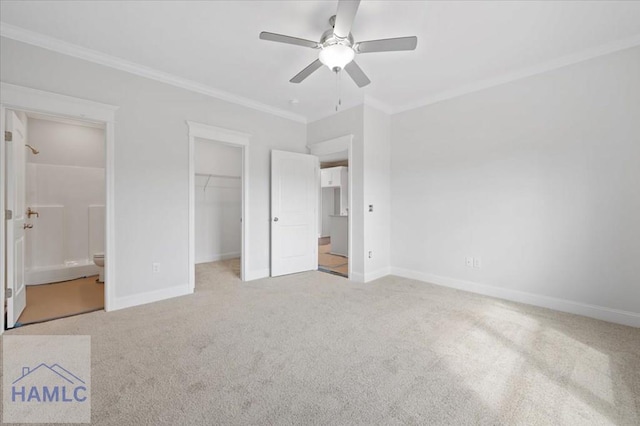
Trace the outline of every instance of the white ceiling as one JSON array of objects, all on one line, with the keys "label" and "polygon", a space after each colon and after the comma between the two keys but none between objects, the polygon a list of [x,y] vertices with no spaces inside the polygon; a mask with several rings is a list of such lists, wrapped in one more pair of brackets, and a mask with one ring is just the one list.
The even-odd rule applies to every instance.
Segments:
[{"label": "white ceiling", "polygon": [[[328,18],[335,13],[337,1],[214,1],[204,2],[134,1],[46,1],[3,1],[0,7],[0,17],[3,22],[142,65],[303,116],[310,120],[329,115],[334,111],[336,96],[335,75],[324,67],[300,84],[289,84],[288,80],[317,57],[317,50],[259,40],[258,35],[263,30],[315,40],[328,28]],[[391,110],[400,110],[455,91],[507,76],[573,55],[625,40],[637,44],[640,36],[640,2],[533,2],[478,2],[362,1],[352,29],[355,41],[413,35],[418,35],[418,48],[412,52],[375,53],[358,55],[356,59],[373,83],[361,90],[345,75],[342,80],[342,100],[345,108],[362,102],[365,95],[383,103]],[[294,106],[288,101],[294,98],[300,101]]]}]

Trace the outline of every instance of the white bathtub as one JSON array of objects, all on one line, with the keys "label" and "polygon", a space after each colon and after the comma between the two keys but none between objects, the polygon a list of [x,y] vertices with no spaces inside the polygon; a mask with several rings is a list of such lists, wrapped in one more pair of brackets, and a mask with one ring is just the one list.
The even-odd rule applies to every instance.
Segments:
[{"label": "white bathtub", "polygon": [[99,268],[92,261],[84,260],[83,261],[71,262],[61,265],[54,265],[43,267],[31,268],[25,269],[25,275],[26,285],[37,285],[70,280],[99,274]]}]

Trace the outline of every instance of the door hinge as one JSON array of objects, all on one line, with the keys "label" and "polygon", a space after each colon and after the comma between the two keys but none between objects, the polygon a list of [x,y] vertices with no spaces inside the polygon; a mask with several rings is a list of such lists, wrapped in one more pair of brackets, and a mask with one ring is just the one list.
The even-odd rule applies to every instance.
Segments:
[{"label": "door hinge", "polygon": [[13,218],[13,214],[12,210],[6,210],[5,213],[5,219],[7,220],[11,220]]},{"label": "door hinge", "polygon": [[5,141],[7,142],[11,142],[12,140],[12,132],[8,131],[5,131]]},{"label": "door hinge", "polygon": [[12,297],[13,295],[13,290],[11,288],[7,288],[6,291],[6,297],[7,299]]}]

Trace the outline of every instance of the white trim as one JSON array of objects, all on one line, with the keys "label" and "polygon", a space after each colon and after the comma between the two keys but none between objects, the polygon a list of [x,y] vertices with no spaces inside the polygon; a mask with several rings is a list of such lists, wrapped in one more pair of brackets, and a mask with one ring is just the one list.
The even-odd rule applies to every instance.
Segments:
[{"label": "white trim", "polygon": [[306,117],[247,98],[218,89],[187,79],[100,52],[67,42],[13,25],[0,21],[0,36],[36,46],[70,56],[74,57],[129,73],[215,98],[298,122],[307,123]]},{"label": "white trim", "polygon": [[497,86],[578,63],[619,51],[635,47],[640,45],[640,34],[632,37],[605,44],[530,67],[489,79],[484,80],[465,85],[454,89],[436,93],[426,98],[397,107],[391,107],[392,114],[396,114],[402,112],[422,107],[446,100],[458,97],[485,89]]},{"label": "white trim", "polygon": [[480,294],[526,304],[574,314],[634,327],[640,327],[640,313],[636,313],[593,305],[515,290],[497,287],[479,283],[440,276],[432,274],[400,268],[392,267],[391,274],[402,277]]},{"label": "white trim", "polygon": [[[6,109],[13,109],[21,111],[58,115],[74,119],[86,120],[105,124],[105,175],[106,197],[105,204],[106,208],[105,251],[106,260],[105,265],[105,311],[113,310],[116,281],[115,266],[115,234],[114,227],[115,213],[114,198],[114,173],[115,113],[118,107],[87,100],[0,82],[0,113],[3,117],[0,121],[0,135],[4,135]],[[5,256],[0,259],[0,306],[4,306],[4,280]],[[4,185],[0,185],[0,212],[4,213]],[[4,142],[0,148],[0,165],[5,164],[5,157]],[[0,315],[0,334],[5,330],[4,315]],[[4,242],[5,237],[4,226],[0,226],[0,241]],[[4,166],[1,173],[4,174]]]},{"label": "white trim", "polygon": [[394,111],[392,106],[378,99],[374,98],[369,95],[364,95],[364,105],[369,106],[385,113],[388,115],[392,115]]},{"label": "white trim", "polygon": [[242,150],[242,215],[241,238],[241,279],[245,281],[249,280],[247,267],[250,263],[248,257],[248,242],[250,241],[249,212],[249,147],[251,135],[246,133],[190,121],[186,121],[188,127],[189,145],[188,151],[189,161],[188,166],[189,174],[188,183],[189,235],[188,263],[189,267],[189,288],[192,293],[195,289],[195,138],[205,139],[210,141],[238,147]]},{"label": "white trim", "polygon": [[364,282],[367,283],[378,279],[389,275],[390,273],[390,267],[386,267],[372,272],[366,273],[364,277]]},{"label": "white trim", "polygon": [[251,281],[270,277],[270,270],[268,267],[267,269],[255,270],[251,271],[247,271],[245,278],[245,281]]},{"label": "white trim", "polygon": [[196,264],[203,263],[215,262],[216,261],[232,259],[241,257],[241,253],[239,252],[228,252],[230,253],[215,254],[208,256],[207,256],[203,259],[196,259],[195,262]]},{"label": "white trim", "polygon": [[[100,52],[70,43],[0,21],[0,36],[4,37],[116,69],[219,99],[302,123],[314,122],[334,114],[320,116],[309,120],[304,116],[196,82]],[[489,79],[476,82],[446,91],[439,92],[425,98],[399,106],[394,106],[368,95],[364,96],[363,102],[345,109],[365,104],[391,115],[429,105],[521,79],[550,71],[640,45],[640,34],[631,37],[605,44],[547,62]]]},{"label": "white trim", "polygon": [[192,293],[191,289],[186,285],[182,285],[180,286],[174,287],[128,296],[117,298],[113,301],[112,306],[110,310],[113,311],[127,308],[146,304],[181,296],[187,295]]},{"label": "white trim", "polygon": [[[4,134],[6,123],[6,110],[0,97],[0,247],[2,250],[2,255],[0,255],[0,304],[2,311],[0,311],[0,335],[4,334],[5,324],[5,307],[6,265],[5,245],[6,239],[6,219],[5,215],[6,209],[5,195],[6,191],[5,185],[6,161],[6,144],[4,141]],[[0,88],[0,96],[3,94]]]},{"label": "white trim", "polygon": [[312,144],[307,145],[311,155],[320,157],[326,155],[348,150],[348,161],[349,169],[348,178],[349,200],[348,229],[348,272],[347,277],[352,281],[354,274],[352,270],[353,260],[353,252],[352,248],[353,244],[353,201],[354,197],[353,184],[353,174],[352,170],[353,160],[353,134],[346,135]]},{"label": "white trim", "polygon": [[351,272],[349,278],[350,281],[358,282],[360,283],[364,283],[365,281],[365,279],[364,274],[356,272]]}]

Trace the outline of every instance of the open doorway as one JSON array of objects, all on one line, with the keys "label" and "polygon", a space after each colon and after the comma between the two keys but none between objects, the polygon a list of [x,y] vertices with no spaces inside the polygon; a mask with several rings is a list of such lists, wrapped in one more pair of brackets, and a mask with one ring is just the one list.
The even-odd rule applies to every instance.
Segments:
[{"label": "open doorway", "polygon": [[11,218],[5,222],[4,261],[7,271],[5,283],[5,315],[7,328],[15,327],[105,309],[104,271],[105,257],[106,200],[105,155],[106,135],[105,124],[16,109],[5,109],[6,168],[3,178],[6,208],[11,211]]},{"label": "open doorway", "polygon": [[353,237],[354,231],[353,218],[354,182],[353,164],[353,135],[345,135],[336,138],[308,145],[310,154],[318,158],[320,164],[318,224],[318,270],[352,279],[353,269]]},{"label": "open doorway", "polygon": [[221,272],[230,273],[244,281],[250,279],[247,275],[249,229],[247,225],[248,209],[249,147],[250,135],[236,131],[194,122],[187,121],[189,132],[189,274],[189,283],[191,291],[195,291],[196,279],[196,264],[218,262]]},{"label": "open doorway", "polygon": [[349,175],[348,151],[320,158],[320,192],[319,227],[320,233],[318,241],[318,270],[348,278],[349,268],[348,246],[349,238],[348,218],[349,214]]},{"label": "open doorway", "polygon": [[196,138],[194,147],[195,185],[195,263],[199,265],[208,264],[208,268],[231,273],[240,278],[242,235],[242,148],[211,140]]}]

